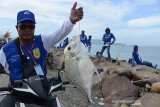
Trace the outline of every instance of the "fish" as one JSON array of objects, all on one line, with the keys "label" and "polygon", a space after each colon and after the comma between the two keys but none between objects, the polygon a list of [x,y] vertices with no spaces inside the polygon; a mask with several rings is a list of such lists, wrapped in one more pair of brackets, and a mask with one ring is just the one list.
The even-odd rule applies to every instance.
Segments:
[{"label": "fish", "polygon": [[64,52],[64,56],[65,70],[65,74],[68,80],[70,81],[84,93],[88,98],[90,103],[94,103],[91,97],[92,93],[92,80],[95,73],[95,71],[97,75],[98,73],[99,78],[100,79],[96,81],[100,81],[101,79],[98,72],[96,68],[90,59],[88,55],[88,52],[85,46],[83,45],[78,36],[73,36],[69,42],[69,44],[65,47]]}]

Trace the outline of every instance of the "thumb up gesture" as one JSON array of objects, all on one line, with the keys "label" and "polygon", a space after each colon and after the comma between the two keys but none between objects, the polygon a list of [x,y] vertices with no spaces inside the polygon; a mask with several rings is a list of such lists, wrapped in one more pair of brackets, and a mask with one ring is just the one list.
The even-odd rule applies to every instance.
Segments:
[{"label": "thumb up gesture", "polygon": [[70,19],[73,24],[74,24],[83,18],[83,9],[84,8],[80,7],[76,9],[77,3],[78,2],[75,2],[71,10]]}]

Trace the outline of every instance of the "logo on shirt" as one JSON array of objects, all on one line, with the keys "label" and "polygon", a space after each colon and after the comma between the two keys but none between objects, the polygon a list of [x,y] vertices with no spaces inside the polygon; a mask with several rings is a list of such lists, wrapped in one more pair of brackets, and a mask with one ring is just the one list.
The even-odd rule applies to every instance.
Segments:
[{"label": "logo on shirt", "polygon": [[13,62],[12,63],[17,61],[21,58],[20,57],[19,55],[12,55],[9,59],[9,61]]},{"label": "logo on shirt", "polygon": [[24,15],[29,15],[30,13],[30,11],[26,10],[24,13]]},{"label": "logo on shirt", "polygon": [[34,57],[38,59],[39,57],[40,59],[40,53],[39,48],[35,48],[33,51]]}]

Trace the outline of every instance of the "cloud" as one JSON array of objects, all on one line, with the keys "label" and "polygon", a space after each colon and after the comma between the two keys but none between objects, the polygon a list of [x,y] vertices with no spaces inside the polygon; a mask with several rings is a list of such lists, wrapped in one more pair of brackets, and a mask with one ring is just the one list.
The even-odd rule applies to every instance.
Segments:
[{"label": "cloud", "polygon": [[152,17],[142,18],[133,19],[128,21],[128,25],[132,27],[148,27],[156,25],[160,25],[160,16],[156,16]]},{"label": "cloud", "polygon": [[[62,4],[63,0],[60,1],[62,2],[57,1],[53,1],[49,0],[47,2],[43,0],[28,0],[26,3],[26,0],[10,0],[12,1],[1,0],[0,3],[0,14],[1,12],[0,18],[6,18],[15,19],[18,11],[26,9],[30,10],[35,13],[35,16],[39,18],[36,18],[42,20],[40,21],[45,21],[45,22],[47,21],[43,19],[47,17],[48,21],[48,22],[52,19],[53,21],[54,17],[56,19],[64,19],[65,15],[66,14],[68,13],[69,14],[71,6],[70,4],[65,4],[64,6],[63,2]],[[59,23],[58,20],[57,22]]]},{"label": "cloud", "polygon": [[[96,40],[96,38],[101,39],[104,32],[104,29],[109,26],[117,38],[117,41],[125,42],[124,41],[128,34],[129,35],[133,33],[135,34],[135,38],[144,37],[141,35],[145,35],[148,36],[152,34],[156,35],[159,34],[158,29],[156,29],[151,31],[147,30],[147,31],[142,27],[153,27],[156,25],[159,27],[160,22],[158,21],[160,20],[159,11],[160,8],[158,4],[160,4],[159,0],[136,0],[132,1],[126,0],[119,1],[115,0],[77,0],[78,3],[77,7],[82,6],[84,11],[84,17],[82,21],[80,23],[80,29],[79,27],[79,23],[76,24],[73,30],[70,34],[71,35],[78,35],[82,29],[86,30],[86,34],[89,35],[91,34]],[[16,0],[0,0],[0,26],[2,26],[0,30],[0,34],[9,29],[12,33],[13,35],[17,35],[17,33],[14,26],[15,26],[16,22],[16,16],[18,11],[26,9],[30,10],[35,14],[36,22],[37,22],[36,29],[36,33],[51,33],[58,28],[62,24],[64,20],[68,19],[70,14],[70,10],[72,6],[75,1],[71,0]],[[134,29],[139,29],[136,34],[135,33]],[[136,17],[138,19],[133,19]],[[136,38],[135,41],[137,41]],[[146,40],[147,42],[147,37]],[[157,40],[159,39],[158,37]]]},{"label": "cloud", "polygon": [[125,1],[120,3],[120,4],[117,5],[110,1],[105,1],[89,2],[89,0],[86,4],[86,1],[81,2],[82,4],[83,7],[84,5],[84,10],[87,14],[94,15],[94,17],[99,17],[99,19],[102,19],[107,21],[114,20],[114,21],[117,20],[121,20],[121,18],[122,18],[129,13],[132,9],[132,7],[127,4],[129,3]]}]

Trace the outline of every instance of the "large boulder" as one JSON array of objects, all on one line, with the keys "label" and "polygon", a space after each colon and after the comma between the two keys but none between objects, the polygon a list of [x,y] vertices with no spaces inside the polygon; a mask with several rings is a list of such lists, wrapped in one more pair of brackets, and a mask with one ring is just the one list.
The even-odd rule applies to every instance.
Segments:
[{"label": "large boulder", "polygon": [[139,99],[133,104],[129,107],[160,107],[160,94],[152,93],[148,93],[146,94]]},{"label": "large boulder", "polygon": [[133,67],[132,73],[134,77],[135,80],[139,80],[151,78],[159,78],[160,76],[157,72],[159,72],[157,70],[146,66],[140,65],[139,66]]},{"label": "large boulder", "polygon": [[155,82],[157,83],[153,83],[151,87],[151,92],[153,92],[160,93],[160,82]]},{"label": "large boulder", "polygon": [[139,90],[137,86],[133,85],[127,77],[123,76],[119,76],[115,75],[115,76],[108,77],[102,84],[102,94],[104,98],[111,98],[113,101],[113,99],[118,100],[122,100],[127,99],[132,100],[137,98],[139,94]]}]

